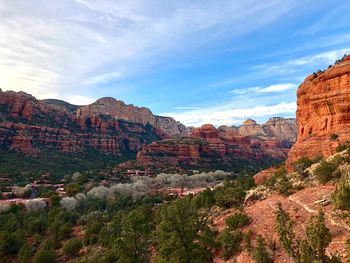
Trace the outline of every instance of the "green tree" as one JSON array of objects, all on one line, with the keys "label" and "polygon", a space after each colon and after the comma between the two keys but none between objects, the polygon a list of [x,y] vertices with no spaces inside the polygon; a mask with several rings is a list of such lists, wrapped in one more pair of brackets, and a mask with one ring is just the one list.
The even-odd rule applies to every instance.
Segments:
[{"label": "green tree", "polygon": [[78,193],[82,191],[81,186],[77,183],[70,183],[65,186],[65,188],[66,194],[71,197],[71,196],[75,196]]},{"label": "green tree", "polygon": [[329,258],[325,253],[326,249],[331,241],[331,235],[329,230],[325,224],[325,218],[322,209],[319,210],[317,217],[312,217],[306,229],[306,240],[297,240],[294,233],[294,222],[290,220],[289,216],[282,208],[280,203],[277,208],[276,216],[277,226],[277,230],[279,237],[282,246],[289,256],[291,256],[296,263],[312,263],[319,262],[321,263],[338,262],[339,258],[333,255]]},{"label": "green tree", "polygon": [[20,250],[24,243],[24,237],[20,234],[16,232],[15,233],[11,233],[7,231],[1,231],[0,234],[0,255],[5,256],[3,255],[15,254]]},{"label": "green tree", "polygon": [[312,219],[312,220],[307,227],[306,232],[308,241],[312,250],[313,250],[316,256],[316,258],[324,262],[328,259],[325,253],[326,249],[331,241],[331,237],[330,230],[326,227],[325,222],[324,214],[321,208],[319,211],[317,217]]},{"label": "green tree", "polygon": [[118,262],[133,263],[144,262],[148,262],[149,254],[149,250],[151,242],[150,233],[151,235],[151,226],[146,214],[140,209],[136,209],[138,210],[131,211],[126,217],[123,223],[121,236],[116,241],[116,250],[119,257]]},{"label": "green tree", "polygon": [[35,254],[33,258],[33,263],[51,263],[55,262],[56,256],[55,250],[46,248],[40,248]]},{"label": "green tree", "polygon": [[295,244],[294,222],[290,219],[289,215],[284,211],[280,202],[277,206],[276,215],[276,229],[279,236],[280,242],[283,248],[289,256],[295,259],[299,258],[299,253],[297,244]]},{"label": "green tree", "polygon": [[17,254],[18,260],[21,263],[25,263],[29,262],[34,252],[33,248],[29,246],[29,245],[25,243],[21,248]]},{"label": "green tree", "polygon": [[230,216],[225,219],[225,225],[231,230],[233,230],[244,227],[250,223],[250,218],[243,212],[236,212],[234,215]]},{"label": "green tree", "polygon": [[76,256],[82,248],[83,247],[83,243],[78,239],[74,238],[65,242],[63,246],[63,254],[67,256]]},{"label": "green tree", "polygon": [[325,183],[332,179],[332,175],[335,170],[336,170],[337,166],[333,163],[325,161],[321,161],[321,162],[317,167],[314,172],[314,173],[319,181],[320,182],[324,184]]},{"label": "green tree", "polygon": [[342,176],[340,180],[337,184],[336,188],[332,196],[333,201],[336,208],[338,209],[350,211],[350,188],[349,181],[350,183],[349,170],[347,173]]},{"label": "green tree", "polygon": [[228,260],[235,252],[239,251],[240,247],[240,244],[242,240],[242,234],[239,229],[232,231],[230,231],[226,229],[220,234],[219,239],[221,246],[223,249],[223,259]]},{"label": "green tree", "polygon": [[258,234],[257,239],[257,246],[254,248],[253,253],[253,257],[256,263],[271,263],[273,262],[266,248],[265,242],[262,236]]},{"label": "green tree", "polygon": [[211,249],[214,243],[208,224],[206,215],[199,212],[191,203],[190,198],[183,198],[175,201],[169,205],[167,204],[162,206],[160,211],[158,229],[157,233],[159,242],[158,246],[161,259],[165,262],[182,262],[186,263],[203,262],[209,262],[212,257]]}]

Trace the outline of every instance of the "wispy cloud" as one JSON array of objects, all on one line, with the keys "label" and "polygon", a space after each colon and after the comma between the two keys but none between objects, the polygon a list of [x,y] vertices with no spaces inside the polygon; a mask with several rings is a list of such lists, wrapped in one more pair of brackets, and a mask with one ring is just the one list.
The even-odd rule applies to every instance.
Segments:
[{"label": "wispy cloud", "polygon": [[233,89],[230,93],[237,95],[243,95],[253,93],[274,93],[283,92],[289,90],[295,89],[297,86],[296,84],[290,83],[279,83],[281,84],[276,84],[265,87],[251,87],[239,89]]},{"label": "wispy cloud", "polygon": [[[336,60],[340,58],[345,54],[350,53],[350,48],[346,48],[344,49],[340,49],[324,52],[310,56],[306,56],[294,59],[289,60],[278,64],[265,64],[252,67],[259,74],[264,76],[271,75],[284,75],[293,74],[298,72],[307,70],[313,68],[315,72],[317,70],[314,66],[323,66],[333,64]],[[321,67],[317,69],[322,69]],[[310,75],[312,72],[309,72]]]},{"label": "wispy cloud", "polygon": [[274,105],[262,105],[249,108],[237,108],[237,104],[228,103],[224,105],[221,105],[193,110],[185,111],[177,113],[164,113],[164,115],[172,117],[180,121],[189,126],[199,126],[205,123],[210,123],[218,126],[221,125],[232,125],[241,124],[243,118],[266,118],[274,116],[294,116],[296,109],[296,102],[282,102]]},{"label": "wispy cloud", "polygon": [[48,4],[43,0],[36,1],[0,1],[0,8],[0,69],[1,73],[0,86],[5,89],[23,90],[40,97],[56,94],[60,97],[65,93],[76,95],[86,93],[93,87],[137,74],[141,74],[148,70],[165,56],[184,50],[192,50],[207,43],[220,41],[221,38],[238,36],[265,26],[273,22],[291,9],[296,1],[282,2],[275,0],[264,3],[258,0],[246,2],[238,1],[230,1],[220,4],[208,1],[193,2],[179,1],[172,3],[149,1],[121,1],[63,0]]}]

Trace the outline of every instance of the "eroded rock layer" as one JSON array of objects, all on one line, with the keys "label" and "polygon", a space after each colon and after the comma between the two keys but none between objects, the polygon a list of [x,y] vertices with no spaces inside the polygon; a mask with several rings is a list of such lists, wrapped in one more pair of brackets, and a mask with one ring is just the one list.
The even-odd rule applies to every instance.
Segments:
[{"label": "eroded rock layer", "polygon": [[175,139],[165,140],[158,142],[154,142],[148,145],[144,145],[137,156],[137,163],[144,165],[161,164],[174,166],[178,165],[193,166],[206,166],[214,164],[225,164],[229,165],[238,160],[260,161],[262,162],[274,159],[279,160],[285,159],[290,148],[274,137],[267,137],[263,138],[244,136],[240,135],[234,128],[226,127],[221,127],[217,129],[212,125],[206,124],[199,128],[194,128],[191,132],[191,136]]},{"label": "eroded rock layer", "polygon": [[350,139],[350,56],[347,56],[333,66],[322,72],[318,72],[308,76],[298,89],[297,94],[297,111],[298,133],[297,141],[291,150],[287,162],[287,166],[290,170],[292,162],[302,156],[315,157],[319,155],[328,156],[334,153],[337,146],[341,143]]},{"label": "eroded rock layer", "polygon": [[124,153],[137,152],[143,144],[164,138],[168,138],[174,135],[187,135],[186,127],[171,118],[154,116],[149,109],[136,107],[111,98],[103,98],[88,106],[77,106],[58,100],[38,100],[32,96],[23,92],[4,92],[0,91],[0,146],[6,149],[19,151],[26,154],[35,155],[47,149],[53,149],[65,152],[75,152],[91,149],[108,154],[120,155]]}]

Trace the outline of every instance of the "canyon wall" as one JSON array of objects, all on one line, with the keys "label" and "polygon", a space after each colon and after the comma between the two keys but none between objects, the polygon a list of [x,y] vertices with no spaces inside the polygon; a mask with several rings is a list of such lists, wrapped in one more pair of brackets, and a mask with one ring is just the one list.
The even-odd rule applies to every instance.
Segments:
[{"label": "canyon wall", "polygon": [[309,76],[305,80],[300,86],[297,92],[297,111],[298,133],[297,140],[290,152],[286,164],[289,171],[293,162],[302,156],[307,156],[311,158],[318,156],[328,156],[334,153],[337,146],[342,143],[350,139],[350,56],[346,56],[335,64],[324,71],[320,71]]},{"label": "canyon wall", "polygon": [[175,135],[188,135],[187,130],[185,126],[171,118],[156,116],[147,108],[139,108],[111,98],[103,98],[90,105],[84,106],[77,106],[58,100],[45,100],[41,101],[30,95],[23,92],[4,92],[0,91],[0,147],[10,150],[15,150],[31,155],[36,155],[45,150],[53,149],[65,152],[74,152],[92,149],[107,154],[121,155],[130,152],[136,153],[140,148],[142,144],[165,138],[169,138]]},{"label": "canyon wall", "polygon": [[[241,135],[237,129],[233,127],[222,126],[217,129],[212,125],[206,124],[199,128],[193,128],[189,137],[177,138],[155,142],[148,145],[144,145],[137,155],[137,162],[144,166],[158,164],[175,166],[177,165],[206,167],[211,165],[218,164],[229,166],[240,160],[264,163],[268,163],[274,160],[281,160],[285,159],[290,148],[290,143],[286,143],[276,137],[265,134],[261,137],[255,135],[257,134],[249,131],[249,136]],[[282,130],[277,127],[276,132]],[[254,128],[254,132],[259,131]]]}]

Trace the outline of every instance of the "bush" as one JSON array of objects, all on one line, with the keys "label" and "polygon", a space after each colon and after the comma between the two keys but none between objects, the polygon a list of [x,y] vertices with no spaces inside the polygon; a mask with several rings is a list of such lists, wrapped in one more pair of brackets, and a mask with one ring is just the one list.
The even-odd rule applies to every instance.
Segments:
[{"label": "bush", "polygon": [[271,263],[273,262],[266,248],[265,242],[262,236],[258,235],[257,240],[257,245],[255,249],[254,247],[253,253],[253,257],[256,263]]},{"label": "bush", "polygon": [[46,202],[40,199],[35,199],[31,200],[27,200],[25,203],[25,206],[27,211],[36,211],[45,209],[47,205]]},{"label": "bush", "polygon": [[350,141],[347,141],[343,143],[338,145],[336,148],[336,152],[341,152],[349,148],[350,146]]},{"label": "bush", "polygon": [[326,161],[322,161],[319,165],[315,170],[314,173],[319,181],[319,182],[324,184],[325,183],[332,179],[332,174],[337,168],[338,167],[334,164]]},{"label": "bush", "polygon": [[83,246],[82,242],[78,239],[71,239],[66,242],[65,243],[63,247],[63,254],[67,256],[76,256],[82,248]]},{"label": "bush", "polygon": [[338,134],[332,133],[330,136],[330,140],[334,141],[338,139],[337,138],[340,136]]},{"label": "bush", "polygon": [[308,175],[308,174],[305,170],[309,167],[314,163],[312,160],[307,157],[303,156],[304,157],[300,157],[297,161],[295,161],[292,165],[294,172],[297,172],[300,176],[305,177],[309,176]]},{"label": "bush", "polygon": [[277,191],[282,195],[287,196],[293,193],[293,186],[292,184],[286,176],[287,175],[285,175],[278,179],[278,180],[275,185]]},{"label": "bush", "polygon": [[19,251],[17,256],[20,263],[25,263],[30,262],[30,259],[33,254],[33,248],[26,244],[25,243]]},{"label": "bush", "polygon": [[266,180],[265,179],[264,185],[269,186],[267,187],[272,187],[276,184],[277,180],[283,176],[284,176],[288,173],[287,172],[284,166],[282,167],[281,167],[276,171],[274,173],[271,177]]},{"label": "bush", "polygon": [[241,212],[238,212],[233,215],[226,218],[225,221],[225,225],[231,230],[233,230],[244,227],[250,223],[250,219],[245,213]]},{"label": "bush", "polygon": [[11,233],[7,231],[1,231],[0,234],[0,256],[3,255],[16,254],[21,248],[24,243],[24,237],[16,233]]},{"label": "bush", "polygon": [[51,249],[42,248],[36,252],[33,258],[33,263],[51,263],[55,262],[56,256],[55,250]]},{"label": "bush", "polygon": [[225,260],[228,260],[235,252],[239,251],[242,238],[242,234],[239,230],[231,231],[225,230],[220,234],[219,239],[220,242],[222,247],[224,250],[223,256]]},{"label": "bush", "polygon": [[350,201],[349,203],[350,197],[350,188],[348,175],[344,175],[338,183],[336,189],[333,194],[332,197],[334,204],[337,209],[346,210],[350,211]]},{"label": "bush", "polygon": [[77,183],[70,183],[65,186],[65,190],[68,196],[72,197],[73,196],[77,194],[82,191],[81,186]]}]

